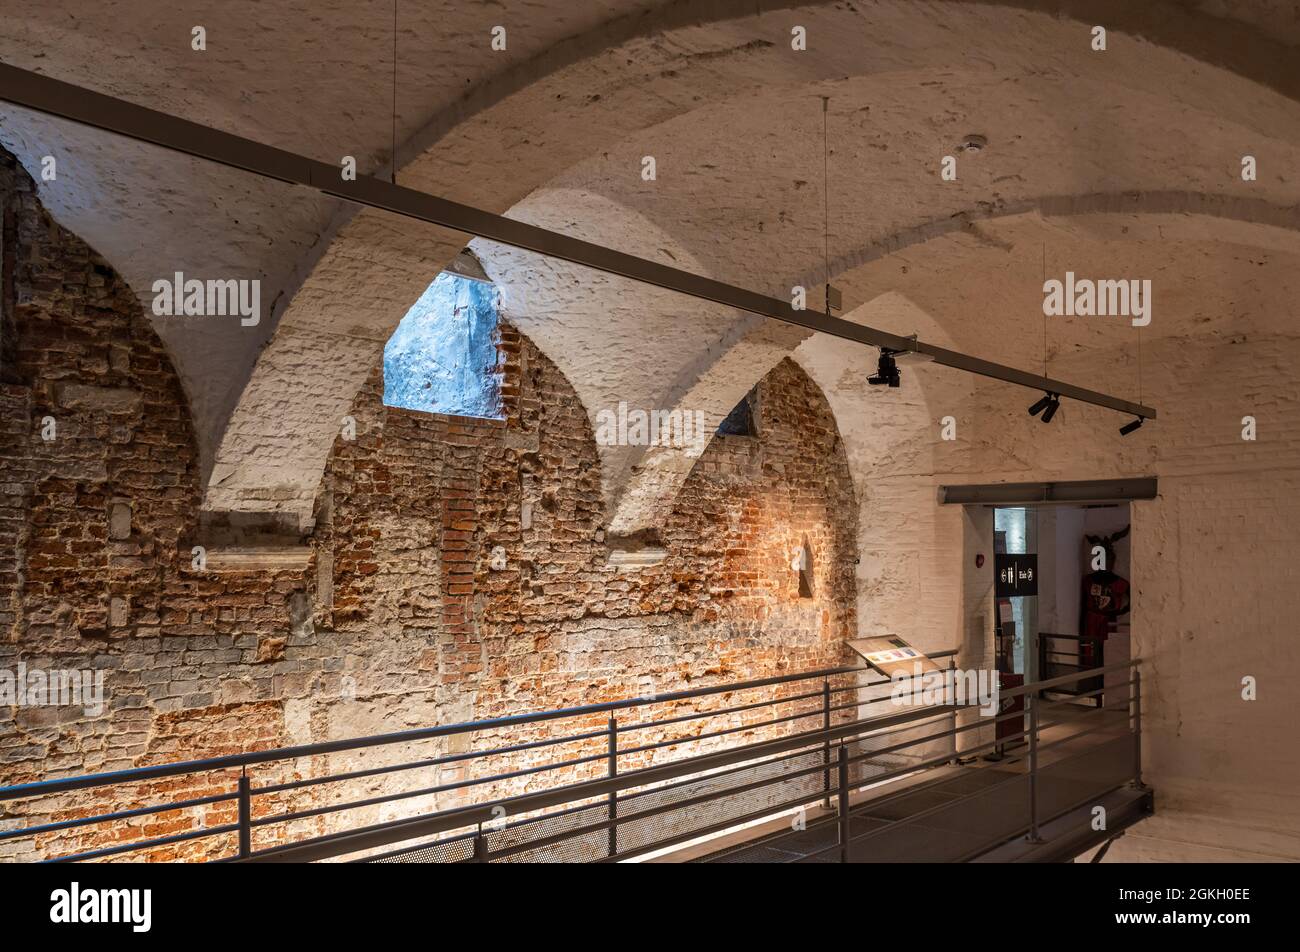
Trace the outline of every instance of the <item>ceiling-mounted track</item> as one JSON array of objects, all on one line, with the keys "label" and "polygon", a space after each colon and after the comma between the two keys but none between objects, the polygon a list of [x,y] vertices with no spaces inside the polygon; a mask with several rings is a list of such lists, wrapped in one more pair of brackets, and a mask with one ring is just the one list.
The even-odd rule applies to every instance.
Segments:
[{"label": "ceiling-mounted track", "polygon": [[371,177],[358,175],[354,181],[343,181],[340,166],[305,157],[0,62],[0,100],[279,181],[313,188],[321,193],[637,281],[865,345],[923,355],[938,364],[1147,419],[1155,419],[1156,409],[1092,390],[813,311],[795,309],[791,303]]}]

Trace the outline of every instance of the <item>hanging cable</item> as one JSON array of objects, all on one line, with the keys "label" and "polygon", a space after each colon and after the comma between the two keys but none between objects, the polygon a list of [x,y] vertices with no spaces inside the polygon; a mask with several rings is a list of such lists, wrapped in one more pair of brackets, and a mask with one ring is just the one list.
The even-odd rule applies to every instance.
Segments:
[{"label": "hanging cable", "polygon": [[825,313],[830,316],[830,282],[829,259],[829,207],[828,112],[829,96],[822,96],[823,106],[823,181],[824,225],[823,230],[824,248],[824,277]]},{"label": "hanging cable", "polygon": [[397,157],[397,133],[396,129],[397,115],[397,44],[398,0],[393,0],[392,82],[392,108],[391,163],[391,182],[396,185]]},{"label": "hanging cable", "polygon": [[[1043,312],[1043,376],[1047,377],[1047,351],[1048,317],[1045,306]],[[1046,285],[1046,243],[1044,240],[1042,252],[1042,280],[1044,285]]]}]

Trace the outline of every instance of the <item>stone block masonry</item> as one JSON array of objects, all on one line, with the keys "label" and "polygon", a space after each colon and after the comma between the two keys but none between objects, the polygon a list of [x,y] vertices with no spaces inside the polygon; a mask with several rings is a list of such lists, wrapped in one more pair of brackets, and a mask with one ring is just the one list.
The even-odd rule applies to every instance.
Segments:
[{"label": "stone block masonry", "polygon": [[[760,385],[759,436],[719,436],[700,458],[658,536],[667,558],[637,572],[619,572],[609,564],[597,455],[589,415],[562,374],[528,339],[503,322],[498,339],[505,420],[481,420],[385,408],[379,366],[355,401],[356,439],[338,438],[320,488],[307,566],[217,571],[195,570],[189,550],[203,541],[196,447],[185,390],[134,294],[103,259],[47,216],[24,170],[0,153],[0,205],[5,221],[5,302],[0,395],[0,666],[103,670],[108,708],[96,718],[75,707],[0,708],[0,785],[581,704],[838,664],[854,624],[854,556],[857,504],[834,418],[818,387],[790,360],[778,365]],[[234,789],[231,774],[14,808],[0,823],[11,827],[158,800]],[[160,837],[230,821],[228,804],[138,822],[137,833]],[[39,841],[37,855],[98,848],[109,834],[91,826]],[[319,763],[271,765],[258,772],[257,783],[349,768],[348,754]],[[199,858],[231,852],[230,838],[167,847],[149,858]],[[803,596],[791,557],[807,541],[816,585]],[[291,828],[259,831],[257,846],[325,827],[307,819]],[[311,789],[264,803],[262,810],[297,809],[318,795]],[[464,749],[466,737],[420,746],[422,758]],[[0,860],[31,856],[29,844],[3,841]],[[393,791],[401,779],[379,777],[363,787],[368,795]],[[349,814],[349,824],[396,815],[378,808]],[[408,804],[410,809],[449,805],[436,798]],[[466,773],[448,767],[442,782]]]}]

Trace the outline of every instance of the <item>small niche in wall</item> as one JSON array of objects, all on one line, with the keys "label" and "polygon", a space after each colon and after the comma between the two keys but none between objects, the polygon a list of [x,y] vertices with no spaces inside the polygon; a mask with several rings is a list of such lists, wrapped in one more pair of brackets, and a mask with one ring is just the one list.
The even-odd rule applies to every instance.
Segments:
[{"label": "small niche in wall", "polygon": [[813,577],[813,564],[812,553],[807,539],[805,536],[798,551],[796,562],[798,569],[799,598],[812,598],[814,594]]}]

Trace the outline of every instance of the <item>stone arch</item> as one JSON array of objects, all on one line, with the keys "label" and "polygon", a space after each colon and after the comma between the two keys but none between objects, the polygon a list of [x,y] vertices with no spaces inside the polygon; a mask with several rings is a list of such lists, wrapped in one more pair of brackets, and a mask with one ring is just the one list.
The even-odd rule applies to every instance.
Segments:
[{"label": "stone arch", "polygon": [[4,482],[11,487],[0,506],[13,521],[16,569],[0,590],[0,617],[13,632],[46,639],[45,644],[73,654],[97,651],[95,638],[156,632],[163,612],[161,581],[174,578],[181,565],[180,548],[194,530],[199,497],[198,453],[186,395],[165,346],[147,320],[132,289],[91,246],[53,220],[37,197],[36,185],[13,157],[0,149],[0,205],[13,232],[4,294],[16,289],[19,300],[5,302],[7,349],[4,371]]},{"label": "stone arch", "polygon": [[[1082,235],[1115,240],[1214,240],[1284,251],[1300,251],[1300,210],[1237,196],[1187,192],[1161,192],[1148,194],[1120,193],[1052,196],[1013,205],[973,209],[856,249],[832,261],[834,280],[931,242],[966,242],[978,247],[994,243],[979,230],[979,222],[1032,216]],[[684,409],[703,404],[713,414],[724,413],[771,367],[787,353],[808,352],[816,334],[749,316],[736,323],[718,352],[688,370],[669,392],[668,406]],[[610,531],[630,535],[656,523],[694,461],[682,453],[659,449],[632,457],[611,508]],[[868,301],[845,316],[903,335],[914,333],[945,346],[962,349],[970,344],[953,336],[961,333],[956,325],[935,336],[920,331],[928,322],[937,330],[951,323],[949,317],[903,307],[872,309],[873,302],[886,302],[892,286],[873,278],[855,292]],[[834,341],[833,346],[868,355],[859,368],[864,378],[875,355],[870,349]],[[936,378],[957,373],[943,368],[927,368],[926,376]],[[790,283],[814,284],[819,275],[805,274]]]},{"label": "stone arch", "polygon": [[[860,635],[898,633],[899,619],[909,619],[913,632],[951,632],[960,612],[955,589],[932,586],[928,581],[940,577],[952,551],[961,549],[959,513],[933,506],[937,484],[947,474],[964,470],[976,430],[969,406],[973,379],[924,362],[901,361],[902,385],[897,389],[869,385],[866,378],[875,371],[876,352],[815,334],[800,344],[792,356],[825,393],[841,431],[857,500],[855,569],[858,627]],[[909,326],[923,338],[949,348],[954,342],[943,322],[897,292],[887,292],[849,313],[848,318],[877,326]],[[951,417],[958,439],[943,439],[944,418]]]},{"label": "stone arch", "polygon": [[[408,300],[430,272],[458,250],[464,238],[362,212],[347,217],[288,308],[231,417],[215,459],[205,504],[209,510],[239,509],[292,515],[303,525],[333,420],[359,384],[398,300]],[[414,158],[402,171],[406,183],[446,193],[448,182],[456,182],[451,197],[502,209],[605,143],[697,108],[713,86],[740,96],[782,75],[797,85],[863,69],[837,53],[761,75],[756,63],[733,63],[742,44],[718,48],[719,37],[780,35],[771,16],[751,24],[752,7],[721,6],[709,28],[685,24],[673,27],[672,35],[692,50],[712,42],[712,48],[683,56],[661,43],[623,39],[663,67],[630,99],[627,83],[608,86],[609,95],[591,96],[587,113],[548,111],[548,150],[532,138],[528,116],[560,79],[558,73],[524,71],[472,105],[460,105],[429,124],[431,147]],[[1188,23],[1207,27],[1208,19],[1194,14],[1172,25],[1143,11],[1115,25],[1121,32],[1128,25],[1182,57],[1204,57],[1289,97],[1296,92],[1282,67],[1282,50],[1271,50],[1259,60],[1211,52]],[[1004,36],[1004,15],[1056,37],[1066,27],[1037,2],[1013,6],[958,3],[950,11],[964,23]],[[584,59],[579,42],[554,55],[573,60],[558,71],[570,79],[583,74],[594,86],[609,80],[617,64],[608,36],[597,31]],[[503,125],[516,130],[523,145],[509,156],[485,156],[481,183],[457,183],[460,171]],[[910,35],[904,22],[910,13],[891,7],[867,13],[886,35]],[[915,36],[897,54],[922,56],[921,68],[943,61],[938,50],[920,47]],[[836,8],[818,8],[817,14],[831,19],[859,15]],[[359,302],[356,289],[381,286],[381,293]],[[1067,26],[1083,23],[1084,11],[1069,10]],[[699,11],[673,7],[685,20],[699,20]],[[600,120],[598,143],[586,133]],[[454,128],[460,138],[454,147],[445,131]],[[485,183],[504,180],[511,184],[505,191]],[[652,17],[637,21],[639,30],[656,20]],[[689,65],[689,82],[678,73]],[[644,95],[652,86],[659,99]]]}]

